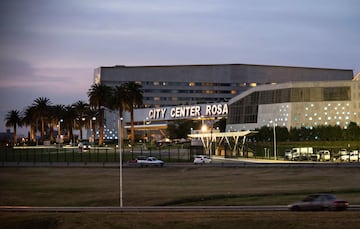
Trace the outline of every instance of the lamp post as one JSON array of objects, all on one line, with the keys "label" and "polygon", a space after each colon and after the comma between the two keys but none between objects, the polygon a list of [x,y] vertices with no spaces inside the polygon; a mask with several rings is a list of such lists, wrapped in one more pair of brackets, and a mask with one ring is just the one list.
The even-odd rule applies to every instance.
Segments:
[{"label": "lamp post", "polygon": [[60,144],[61,134],[61,122],[63,122],[63,119],[60,119],[58,122],[58,127],[57,125],[58,129],[58,134],[57,139],[58,137],[58,141]]},{"label": "lamp post", "polygon": [[123,189],[122,172],[122,144],[121,137],[123,133],[121,133],[122,127],[122,123],[123,119],[121,116],[118,121],[118,136],[119,154],[119,200],[120,208],[124,207],[123,206]]},{"label": "lamp post", "polygon": [[93,121],[97,120],[96,119],[96,117],[92,117],[89,121],[90,121],[90,142],[95,143],[95,137],[93,127]]}]

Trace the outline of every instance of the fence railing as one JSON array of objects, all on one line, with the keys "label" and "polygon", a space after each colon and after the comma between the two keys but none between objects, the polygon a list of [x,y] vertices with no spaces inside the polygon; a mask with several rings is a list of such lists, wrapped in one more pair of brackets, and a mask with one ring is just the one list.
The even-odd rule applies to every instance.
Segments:
[{"label": "fence railing", "polygon": [[[120,152],[119,148],[113,147],[93,147],[87,150],[83,150],[76,147],[55,147],[26,147],[4,148],[0,148],[0,162],[30,162],[34,163],[41,162],[81,162],[85,163],[90,162],[104,163],[119,162]],[[122,158],[124,163],[139,156],[152,156],[167,162],[187,162],[193,160],[193,156],[200,152],[190,146],[185,147],[180,145],[178,146],[166,146],[148,149],[138,148],[127,148],[122,150]]]}]

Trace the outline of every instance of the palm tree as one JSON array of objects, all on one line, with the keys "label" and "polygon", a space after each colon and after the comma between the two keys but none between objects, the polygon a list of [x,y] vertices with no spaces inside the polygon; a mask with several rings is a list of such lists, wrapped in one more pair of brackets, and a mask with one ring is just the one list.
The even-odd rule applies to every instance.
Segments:
[{"label": "palm tree", "polygon": [[89,104],[83,101],[80,100],[72,104],[72,108],[74,109],[75,113],[75,118],[77,126],[77,127],[80,131],[80,140],[82,140],[82,129],[86,122],[85,121],[85,117],[86,117],[88,112],[90,109],[90,108]]},{"label": "palm tree", "polygon": [[102,145],[104,142],[104,109],[105,107],[109,107],[109,105],[108,101],[110,100],[112,88],[106,85],[102,84],[93,84],[89,90],[88,92],[89,102],[90,105],[99,111],[99,145]]},{"label": "palm tree", "polygon": [[122,124],[121,118],[123,118],[124,109],[125,110],[127,110],[127,106],[126,101],[130,99],[128,99],[128,93],[127,95],[126,89],[124,85],[119,85],[115,87],[112,92],[113,92],[111,102],[111,109],[117,110],[119,111],[120,125],[119,131],[120,135],[120,137],[119,141],[122,142],[123,142],[124,136],[124,128]]},{"label": "palm tree", "polygon": [[74,124],[77,116],[75,110],[71,105],[68,105],[64,107],[64,111],[62,119],[63,119],[63,125],[65,130],[66,128],[66,133],[68,141],[69,140],[74,139],[73,132]]},{"label": "palm tree", "polygon": [[131,125],[131,143],[133,146],[135,142],[135,138],[134,119],[134,108],[136,108],[143,104],[143,95],[142,86],[135,82],[131,81],[126,83],[125,82],[124,88],[125,86],[125,91],[127,95],[126,105],[127,109],[130,113]]},{"label": "palm tree", "polygon": [[13,142],[15,146],[17,142],[17,126],[22,126],[22,119],[20,111],[16,110],[12,110],[8,112],[5,117],[6,125],[6,127],[13,127],[14,131],[13,136]]},{"label": "palm tree", "polygon": [[54,105],[56,106],[51,106],[51,108],[49,110],[49,116],[48,114],[50,125],[50,140],[54,140],[54,135],[53,137],[54,132],[53,130],[54,126],[57,126],[58,136],[61,136],[61,128],[60,130],[63,120],[64,122],[65,111],[66,113],[65,106],[63,105]]},{"label": "palm tree", "polygon": [[27,126],[31,125],[30,126],[30,141],[31,141],[35,142],[36,132],[38,128],[37,123],[38,118],[36,115],[35,107],[31,106],[30,106],[25,109],[23,119],[23,123]]},{"label": "palm tree", "polygon": [[41,139],[44,140],[45,126],[45,122],[48,117],[49,113],[49,109],[51,105],[50,99],[49,99],[45,97],[37,97],[33,102],[32,106],[34,106],[37,117],[41,120]]}]

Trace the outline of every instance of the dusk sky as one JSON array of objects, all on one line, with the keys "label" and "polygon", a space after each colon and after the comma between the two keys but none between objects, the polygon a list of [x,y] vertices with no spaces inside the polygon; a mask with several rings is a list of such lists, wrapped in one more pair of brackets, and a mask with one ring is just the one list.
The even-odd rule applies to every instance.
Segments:
[{"label": "dusk sky", "polygon": [[0,133],[5,131],[5,114],[12,109],[22,110],[33,103],[34,98],[47,97],[54,104],[68,105],[80,100],[87,101],[87,92],[93,82],[93,70],[100,66],[129,65],[229,64],[234,63],[352,69],[356,75],[360,70],[360,0],[300,0],[296,1],[280,0],[135,0],[128,1],[111,0],[2,0],[0,4],[0,80]]}]

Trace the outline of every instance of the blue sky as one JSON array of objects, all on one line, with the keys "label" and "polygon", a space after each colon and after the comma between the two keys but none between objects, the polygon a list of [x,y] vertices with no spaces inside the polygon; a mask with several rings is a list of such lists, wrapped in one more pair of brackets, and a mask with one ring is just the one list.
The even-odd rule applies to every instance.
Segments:
[{"label": "blue sky", "polygon": [[114,0],[2,0],[0,10],[0,80],[0,132],[5,131],[4,115],[12,109],[22,110],[38,97],[47,97],[55,104],[71,104],[79,100],[87,100],[86,94],[92,83],[94,68],[101,66],[126,65],[168,65],[191,64],[220,64],[235,63],[298,66],[351,69],[357,74],[360,70],[360,0],[299,0],[295,1],[281,0],[154,0],[134,0],[128,1]]}]

